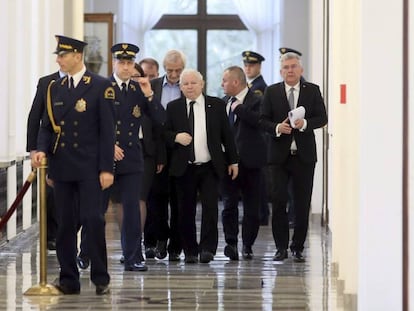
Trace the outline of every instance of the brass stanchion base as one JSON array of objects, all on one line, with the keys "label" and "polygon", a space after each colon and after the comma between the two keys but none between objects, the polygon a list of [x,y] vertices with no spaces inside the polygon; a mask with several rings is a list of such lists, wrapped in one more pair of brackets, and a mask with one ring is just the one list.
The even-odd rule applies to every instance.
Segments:
[{"label": "brass stanchion base", "polygon": [[41,285],[39,284],[28,289],[24,294],[25,295],[38,296],[51,296],[62,295],[62,292],[54,286],[49,284]]}]

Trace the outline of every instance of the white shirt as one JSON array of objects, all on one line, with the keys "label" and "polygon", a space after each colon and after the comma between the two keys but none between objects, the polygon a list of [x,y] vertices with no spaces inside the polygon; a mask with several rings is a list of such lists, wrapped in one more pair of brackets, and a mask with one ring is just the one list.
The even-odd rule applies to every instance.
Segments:
[{"label": "white shirt", "polygon": [[[194,117],[194,138],[193,136],[194,143],[194,147],[195,159],[194,163],[205,163],[211,161],[211,155],[210,155],[207,143],[206,115],[205,108],[205,97],[201,94],[195,101],[193,105]],[[187,108],[187,115],[189,114],[190,108],[190,104],[189,104],[192,100],[186,98]]]}]

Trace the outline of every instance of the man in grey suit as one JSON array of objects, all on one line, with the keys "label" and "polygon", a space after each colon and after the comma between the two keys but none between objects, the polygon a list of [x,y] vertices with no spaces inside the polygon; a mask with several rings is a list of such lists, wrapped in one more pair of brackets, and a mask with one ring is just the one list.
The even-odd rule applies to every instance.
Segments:
[{"label": "man in grey suit", "polygon": [[[169,173],[174,179],[177,193],[179,226],[181,239],[185,255],[185,263],[196,263],[200,254],[200,262],[207,263],[214,259],[218,243],[218,231],[217,227],[218,215],[218,181],[225,174],[231,175],[233,179],[237,177],[238,171],[236,147],[225,110],[225,104],[221,99],[204,95],[202,92],[204,85],[203,77],[197,70],[189,69],[183,71],[180,77],[180,87],[185,97],[180,98],[171,102],[167,105],[166,138],[167,145],[172,148]],[[195,219],[198,191],[202,206],[202,214],[200,238],[200,243],[197,242],[197,236]]]},{"label": "man in grey suit", "polygon": [[[273,181],[272,202],[272,230],[277,250],[273,260],[282,261],[289,256],[287,252],[289,244],[289,226],[286,205],[288,197],[288,179],[292,178],[293,188],[293,197],[295,204],[295,220],[294,231],[290,247],[294,261],[299,262],[304,262],[303,251],[307,233],[315,165],[317,158],[314,130],[327,124],[327,116],[324,103],[318,86],[306,81],[301,81],[303,70],[300,56],[295,53],[289,52],[280,56],[280,72],[284,81],[270,86],[266,89],[263,100],[263,106],[261,118],[261,125],[270,136],[268,148],[268,159],[271,166],[271,173]],[[305,111],[304,117],[297,120],[291,125],[288,118],[289,111],[301,106]]]}]

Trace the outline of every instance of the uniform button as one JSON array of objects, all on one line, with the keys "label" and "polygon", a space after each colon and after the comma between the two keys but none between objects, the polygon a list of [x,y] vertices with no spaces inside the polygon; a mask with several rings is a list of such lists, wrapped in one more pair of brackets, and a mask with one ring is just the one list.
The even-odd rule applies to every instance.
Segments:
[{"label": "uniform button", "polygon": [[130,125],[131,127],[135,127],[133,126],[136,124],[132,123]]},{"label": "uniform button", "polygon": [[117,132],[116,130],[116,134],[119,135],[120,133],[119,129]]},{"label": "uniform button", "polygon": [[78,125],[78,121],[74,121],[73,123],[76,127]]},{"label": "uniform button", "polygon": [[61,136],[65,136],[65,132],[61,132]]},{"label": "uniform button", "polygon": [[77,134],[79,133],[75,132],[72,134],[76,137],[79,135]]},{"label": "uniform button", "polygon": [[115,145],[119,145],[120,144],[119,141],[114,142],[117,144]]},{"label": "uniform button", "polygon": [[131,132],[129,132],[128,135],[131,136],[134,134]]},{"label": "uniform button", "polygon": [[62,148],[65,147],[65,143],[63,142],[60,144]]},{"label": "uniform button", "polygon": [[128,146],[132,146],[133,144],[134,143],[130,142],[129,141]]},{"label": "uniform button", "polygon": [[61,122],[60,120],[60,125],[64,125],[65,123],[65,121],[63,119]]},{"label": "uniform button", "polygon": [[118,119],[117,124],[120,125],[121,123],[120,119],[119,121]]},{"label": "uniform button", "polygon": [[75,148],[79,147],[78,146],[78,143],[74,143],[73,146]]}]

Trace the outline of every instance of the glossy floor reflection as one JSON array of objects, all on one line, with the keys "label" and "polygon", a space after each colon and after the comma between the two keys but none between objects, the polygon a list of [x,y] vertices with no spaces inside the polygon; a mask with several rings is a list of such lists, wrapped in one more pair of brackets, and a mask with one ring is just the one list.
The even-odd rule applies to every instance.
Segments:
[{"label": "glossy floor reflection", "polygon": [[[29,296],[22,294],[29,288],[39,283],[39,261],[38,228],[35,226],[0,248],[0,310],[267,310],[339,310],[348,310],[344,307],[343,299],[336,289],[336,283],[331,271],[330,244],[330,234],[320,227],[317,217],[311,224],[307,247],[305,251],[306,263],[294,263],[290,257],[282,263],[271,261],[275,251],[270,226],[262,226],[253,249],[255,258],[251,261],[230,262],[223,254],[224,245],[221,225],[219,247],[214,261],[207,264],[184,264],[183,257],[180,263],[169,263],[167,259],[147,261],[148,272],[124,272],[119,260],[121,253],[118,230],[113,212],[110,208],[107,217],[107,234],[109,266],[111,277],[111,294],[106,296],[95,296],[95,288],[89,280],[89,269],[81,272],[82,287],[80,295],[70,296]],[[47,258],[47,278],[49,284],[57,277],[58,267],[55,252],[49,252]]]}]

